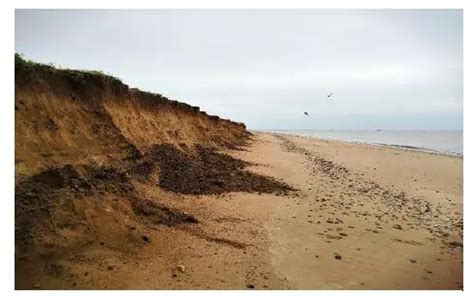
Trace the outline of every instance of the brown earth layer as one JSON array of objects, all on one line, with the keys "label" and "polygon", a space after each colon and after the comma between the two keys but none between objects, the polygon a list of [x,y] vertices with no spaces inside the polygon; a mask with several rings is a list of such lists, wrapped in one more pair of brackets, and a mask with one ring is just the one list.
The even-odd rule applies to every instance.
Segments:
[{"label": "brown earth layer", "polygon": [[147,151],[155,144],[170,144],[183,151],[190,151],[197,145],[219,149],[228,148],[236,148],[245,143],[251,134],[247,131],[244,124],[208,115],[197,107],[169,99],[164,96],[132,89],[118,79],[97,72],[57,69],[50,66],[28,62],[17,56],[15,72],[15,174],[18,180],[52,167],[61,167],[69,164],[76,165],[105,165],[126,159]]},{"label": "brown earth layer", "polygon": [[246,167],[253,165],[225,154],[221,150],[238,149],[252,139],[243,124],[208,115],[197,107],[170,100],[164,96],[131,89],[116,78],[97,72],[65,70],[26,61],[17,55],[15,81],[15,173],[16,179],[15,190],[16,280],[17,288],[31,288],[32,271],[46,277],[51,288],[56,287],[55,280],[67,276],[62,261],[71,255],[94,249],[95,244],[120,251],[124,255],[132,254],[145,245],[154,242],[149,230],[159,226],[179,228],[208,241],[240,248],[245,246],[238,242],[212,235],[198,226],[190,229],[186,225],[199,225],[201,218],[162,201],[161,196],[149,195],[148,189],[155,189],[165,196],[177,194],[220,194],[235,191],[286,194],[293,189],[281,181],[247,171]]}]

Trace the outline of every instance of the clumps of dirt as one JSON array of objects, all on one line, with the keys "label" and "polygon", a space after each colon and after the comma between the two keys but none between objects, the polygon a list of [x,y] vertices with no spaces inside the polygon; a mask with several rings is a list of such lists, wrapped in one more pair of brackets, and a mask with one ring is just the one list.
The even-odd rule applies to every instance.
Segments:
[{"label": "clumps of dirt", "polygon": [[[33,245],[33,240],[43,236],[48,232],[55,232],[53,228],[47,227],[58,225],[55,220],[64,221],[66,214],[58,215],[56,211],[62,209],[67,202],[88,197],[101,200],[107,194],[112,194],[116,197],[122,197],[136,215],[139,220],[143,219],[154,224],[164,224],[170,226],[182,223],[197,223],[196,219],[190,215],[161,206],[158,202],[147,200],[139,196],[130,179],[129,174],[111,166],[77,166],[67,165],[62,167],[48,169],[18,182],[15,188],[15,232],[17,244],[22,247],[27,247]],[[134,169],[135,177],[141,174],[146,176],[151,165],[145,162],[136,165]],[[78,214],[73,213],[69,215],[76,216],[77,224],[84,224]]]},{"label": "clumps of dirt", "polygon": [[154,171],[155,167],[153,163],[148,161],[139,161],[131,166],[128,172],[129,174],[138,180],[142,182],[145,182],[149,180],[151,175]]},{"label": "clumps of dirt", "polygon": [[185,212],[178,211],[169,209],[168,207],[162,206],[149,200],[133,200],[132,203],[132,208],[136,214],[154,224],[160,224],[169,226],[173,226],[177,225],[181,223],[198,223],[198,220],[193,216]]},{"label": "clumps of dirt", "polygon": [[[94,236],[96,223],[86,219],[88,212],[78,205],[90,205],[92,212],[103,211],[115,216],[115,211],[123,212],[124,217],[147,224],[159,224],[169,226],[198,223],[197,219],[190,214],[166,207],[159,202],[142,196],[134,186],[134,182],[158,183],[161,188],[169,191],[187,194],[212,194],[236,191],[272,193],[286,193],[293,190],[289,185],[271,178],[256,174],[244,169],[251,164],[208,148],[196,147],[194,151],[183,152],[172,145],[154,145],[151,150],[144,155],[132,154],[133,158],[125,160],[114,165],[99,166],[85,165],[69,165],[47,169],[39,173],[17,181],[15,191],[15,230],[17,247],[23,251],[31,250],[38,246],[61,246],[60,242],[68,243],[62,234],[73,232],[85,241]],[[117,206],[114,211],[109,207],[110,203]]]},{"label": "clumps of dirt", "polygon": [[56,208],[60,206],[61,202],[71,199],[79,199],[96,194],[102,194],[106,192],[110,192],[120,195],[128,195],[134,191],[133,187],[128,181],[127,177],[123,174],[110,167],[92,167],[88,166],[74,167],[71,164],[66,166],[57,168],[51,168],[41,172],[17,183],[15,189],[15,204],[16,240],[21,243],[31,243],[32,238],[35,231],[39,227],[41,221],[48,220]]},{"label": "clumps of dirt", "polygon": [[214,149],[197,146],[195,154],[185,153],[168,144],[161,144],[152,146],[147,156],[159,165],[159,184],[163,189],[174,192],[185,194],[216,194],[239,191],[241,192],[286,193],[294,189],[284,182],[278,181],[272,178],[260,175],[244,170],[250,163],[246,162],[218,152]]},{"label": "clumps of dirt", "polygon": [[126,152],[127,156],[127,157],[123,159],[124,161],[131,160],[136,160],[143,156],[141,154],[140,152],[135,145],[129,143],[125,148],[124,146],[124,151]]}]

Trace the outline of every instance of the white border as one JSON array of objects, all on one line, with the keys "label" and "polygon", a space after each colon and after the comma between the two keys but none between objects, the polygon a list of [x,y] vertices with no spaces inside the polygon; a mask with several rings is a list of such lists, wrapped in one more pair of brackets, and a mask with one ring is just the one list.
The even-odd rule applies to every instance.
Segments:
[{"label": "white border", "polygon": [[[14,111],[13,107],[14,89],[14,79],[13,75],[14,63],[13,57],[14,49],[14,8],[339,8],[383,8],[387,9],[396,8],[400,9],[417,8],[442,9],[464,9],[464,78],[473,79],[472,65],[474,16],[472,5],[473,1],[405,0],[360,0],[356,1],[346,0],[317,1],[303,0],[234,0],[230,1],[216,0],[202,0],[146,1],[142,0],[126,1],[122,0],[110,1],[95,0],[69,1],[50,0],[42,1],[17,1],[3,0],[1,4],[0,17],[0,29],[1,35],[0,58],[1,64],[0,91],[2,95],[0,100],[1,158],[1,195],[0,238],[2,243],[0,247],[0,290],[9,295],[27,295],[42,296],[49,294],[60,296],[64,295],[65,291],[14,291],[14,136]],[[470,129],[474,120],[471,118],[472,104],[470,100],[464,100],[464,117],[465,121],[464,136],[464,162],[465,170],[464,211],[465,215],[464,246],[468,248],[472,246],[472,221],[470,217],[473,207],[474,193],[470,182],[472,163],[471,154],[473,143]],[[443,295],[457,296],[463,293],[458,291],[350,291],[352,295],[378,295],[382,294],[389,296],[403,294],[404,296]],[[150,296],[159,294],[174,295],[187,295],[189,291],[71,291],[66,294],[77,295],[136,295],[137,293]],[[474,290],[472,285],[472,257],[469,251],[465,250],[464,255],[464,294],[472,294]],[[326,296],[345,296],[349,291],[292,291],[291,294],[308,296],[315,294]],[[223,294],[235,296],[245,293],[241,291],[194,291],[193,294],[204,296]],[[288,292],[283,291],[244,292],[248,294],[287,296]],[[464,98],[473,98],[472,84],[467,83],[464,79]]]}]

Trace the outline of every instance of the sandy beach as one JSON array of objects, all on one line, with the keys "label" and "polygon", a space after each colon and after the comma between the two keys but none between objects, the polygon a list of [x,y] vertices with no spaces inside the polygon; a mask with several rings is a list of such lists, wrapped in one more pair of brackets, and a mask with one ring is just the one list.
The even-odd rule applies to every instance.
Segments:
[{"label": "sandy beach", "polygon": [[10,189],[14,173],[14,192],[4,206],[7,238],[14,234],[14,248],[7,256],[15,266],[4,280],[19,290],[465,290],[464,230],[464,128],[463,76],[464,70],[464,16],[462,7],[439,9],[281,9],[110,9],[11,9],[14,49],[7,60],[15,64],[9,70],[15,88],[6,95],[7,129],[14,122],[14,153],[5,154],[15,173],[7,166],[6,187]]},{"label": "sandy beach", "polygon": [[[46,273],[44,267],[20,265],[21,280],[17,278],[17,286],[26,287],[36,283],[44,288],[229,289],[463,289],[463,243],[462,158],[393,148],[321,140],[305,137],[261,133],[257,133],[243,150],[226,151],[232,156],[255,164],[247,170],[284,181],[296,189],[282,194],[232,192],[215,195],[182,195],[138,183],[134,186],[151,199],[159,199],[162,205],[195,215],[200,224],[187,224],[170,227],[159,225],[146,227],[142,232],[147,234],[146,243],[130,246],[118,241],[103,242],[86,245],[83,250],[64,254],[52,267],[65,269],[70,273]],[[114,224],[112,219],[101,224]],[[130,236],[135,236],[131,227]]]}]

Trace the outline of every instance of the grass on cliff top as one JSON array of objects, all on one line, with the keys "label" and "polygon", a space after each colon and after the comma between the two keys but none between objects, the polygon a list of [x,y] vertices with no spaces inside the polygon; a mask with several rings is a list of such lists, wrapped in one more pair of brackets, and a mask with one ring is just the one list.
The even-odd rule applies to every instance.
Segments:
[{"label": "grass on cliff top", "polygon": [[123,83],[120,79],[114,76],[103,72],[98,70],[82,70],[84,69],[79,70],[64,68],[58,65],[54,65],[53,63],[45,64],[26,59],[21,55],[23,54],[15,53],[15,69],[29,70],[42,69],[58,73],[60,72],[66,75],[78,76],[83,78],[85,74],[86,75],[90,75],[102,77],[107,80],[113,80],[118,82]]}]

